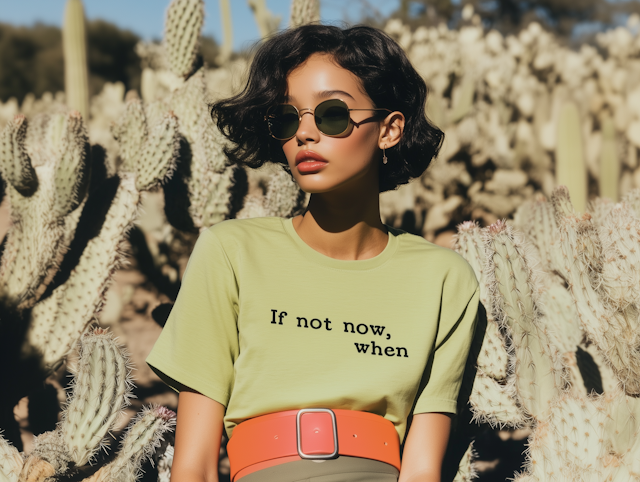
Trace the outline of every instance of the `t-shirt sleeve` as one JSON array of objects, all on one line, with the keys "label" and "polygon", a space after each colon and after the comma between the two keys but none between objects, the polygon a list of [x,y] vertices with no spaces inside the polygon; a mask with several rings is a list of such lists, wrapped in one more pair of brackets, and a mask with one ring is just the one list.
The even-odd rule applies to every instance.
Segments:
[{"label": "t-shirt sleeve", "polygon": [[478,283],[471,267],[464,261],[464,266],[447,276],[443,288],[438,332],[432,355],[428,361],[423,380],[423,390],[418,396],[413,413],[442,412],[455,414],[457,409],[457,400],[467,359],[469,354],[475,330],[479,299]]},{"label": "t-shirt sleeve", "polygon": [[188,262],[177,298],[161,334],[146,360],[154,372],[167,384],[178,392],[186,388],[193,389],[227,407],[234,382],[234,364],[239,352],[237,323],[238,305],[238,292],[236,279],[233,268],[216,234],[210,229],[201,233]]}]

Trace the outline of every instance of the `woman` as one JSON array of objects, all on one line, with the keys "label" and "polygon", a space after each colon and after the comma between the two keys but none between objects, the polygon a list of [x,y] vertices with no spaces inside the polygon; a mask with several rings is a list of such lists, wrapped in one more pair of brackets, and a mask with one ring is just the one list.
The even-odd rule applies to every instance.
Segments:
[{"label": "woman", "polygon": [[[454,252],[434,245],[421,238],[386,226],[380,220],[379,194],[421,175],[439,150],[444,135],[425,119],[426,86],[397,44],[383,33],[370,27],[341,28],[313,25],[279,33],[258,48],[244,92],[211,107],[219,128],[235,145],[226,151],[231,161],[255,167],[266,161],[280,163],[311,196],[306,213],[292,219],[270,218],[225,221],[203,232],[192,253],[179,295],[164,330],[147,361],[161,378],[180,393],[172,481],[216,481],[219,446],[223,423],[228,433],[232,478],[243,482],[296,481],[439,481],[450,425],[474,328],[478,301],[477,281],[469,265]],[[407,418],[414,416],[406,440]],[[399,445],[404,442],[402,464]]]}]

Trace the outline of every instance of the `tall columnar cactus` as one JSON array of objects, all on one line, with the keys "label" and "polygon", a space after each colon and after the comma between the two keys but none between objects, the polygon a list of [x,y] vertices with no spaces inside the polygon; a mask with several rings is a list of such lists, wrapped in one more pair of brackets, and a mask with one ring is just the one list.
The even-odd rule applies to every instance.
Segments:
[{"label": "tall columnar cactus", "polygon": [[233,48],[233,29],[230,4],[230,0],[220,0],[219,3],[223,34],[223,40],[217,61],[220,65],[226,63],[230,58]]},{"label": "tall columnar cactus", "polygon": [[[105,437],[113,428],[123,408],[128,405],[132,387],[128,357],[106,330],[96,328],[92,332],[84,334],[80,341],[79,359],[74,371],[74,380],[62,421],[54,431],[45,433],[35,438],[34,449],[24,459],[0,437],[0,481],[15,481],[34,482],[56,479],[88,464],[100,449],[105,447]],[[143,410],[130,424],[117,457],[87,480],[134,482],[139,477],[141,461],[150,456],[158,446],[163,434],[172,429],[175,424],[175,414],[166,408],[155,406]]]},{"label": "tall columnar cactus", "polygon": [[310,23],[316,23],[320,21],[320,0],[293,0],[291,8],[290,25],[291,28]]},{"label": "tall columnar cactus", "polygon": [[556,162],[556,184],[567,186],[572,194],[576,209],[580,212],[585,212],[588,195],[587,190],[587,173],[584,154],[584,149],[580,116],[577,106],[572,102],[566,102],[561,108],[558,120],[557,131]]},{"label": "tall columnar cactus", "polygon": [[166,18],[164,43],[171,70],[179,77],[186,78],[192,74],[198,52],[199,38],[204,19],[204,0],[173,0],[168,8]]},{"label": "tall columnar cactus", "polygon": [[620,195],[619,191],[621,168],[618,153],[618,145],[616,137],[615,126],[611,117],[607,116],[602,123],[602,145],[600,157],[600,177],[599,181],[600,189],[600,196],[611,199],[612,201],[617,202]]},{"label": "tall columnar cactus", "polygon": [[81,117],[76,111],[66,116],[57,115],[47,118],[43,128],[38,129],[45,139],[39,149],[31,148],[35,158],[32,162],[26,140],[28,124],[24,116],[18,116],[6,126],[1,135],[0,170],[7,181],[11,206],[12,226],[8,234],[0,266],[0,297],[4,306],[11,309],[32,306],[35,300],[37,290],[68,247],[78,220],[77,213],[72,214],[84,200],[89,185],[90,169],[87,134]]},{"label": "tall columnar cactus", "polygon": [[87,44],[85,24],[85,18],[82,0],[68,0],[66,5],[63,29],[63,43],[65,70],[65,90],[68,107],[80,112],[83,118],[87,119],[89,114],[89,96],[87,50]]}]

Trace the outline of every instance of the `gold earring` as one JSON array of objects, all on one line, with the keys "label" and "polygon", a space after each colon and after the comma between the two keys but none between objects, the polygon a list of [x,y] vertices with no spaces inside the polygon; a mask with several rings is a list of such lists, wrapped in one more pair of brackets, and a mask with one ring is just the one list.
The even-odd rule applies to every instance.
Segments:
[{"label": "gold earring", "polygon": [[382,157],[383,164],[387,164],[388,163],[388,159],[386,155],[385,148],[387,146],[383,146],[383,159]]}]

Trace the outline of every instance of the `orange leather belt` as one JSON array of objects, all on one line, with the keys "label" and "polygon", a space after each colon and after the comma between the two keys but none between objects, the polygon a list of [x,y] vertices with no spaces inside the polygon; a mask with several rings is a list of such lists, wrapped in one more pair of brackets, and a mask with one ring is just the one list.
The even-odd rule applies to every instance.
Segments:
[{"label": "orange leather belt", "polygon": [[232,481],[261,469],[291,461],[305,459],[317,460],[335,458],[339,455],[368,458],[384,462],[394,466],[400,471],[400,455],[399,438],[392,422],[378,415],[366,412],[346,410],[312,409],[303,409],[273,413],[246,420],[235,428],[227,446],[230,463]]}]

